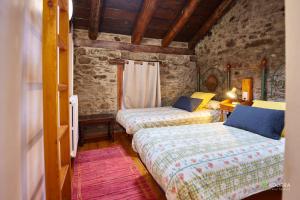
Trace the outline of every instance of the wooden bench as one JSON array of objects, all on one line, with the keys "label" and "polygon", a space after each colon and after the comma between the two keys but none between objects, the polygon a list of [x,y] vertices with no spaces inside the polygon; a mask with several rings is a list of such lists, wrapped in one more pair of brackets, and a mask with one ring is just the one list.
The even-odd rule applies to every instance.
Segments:
[{"label": "wooden bench", "polygon": [[[79,145],[83,145],[85,142],[85,138],[84,127],[99,125],[103,124],[107,125],[107,130],[109,138],[113,141],[114,141],[114,130],[115,118],[113,114],[93,114],[95,115],[91,115],[79,116]],[[94,138],[88,138],[91,139],[95,139],[100,137],[95,136]]]}]

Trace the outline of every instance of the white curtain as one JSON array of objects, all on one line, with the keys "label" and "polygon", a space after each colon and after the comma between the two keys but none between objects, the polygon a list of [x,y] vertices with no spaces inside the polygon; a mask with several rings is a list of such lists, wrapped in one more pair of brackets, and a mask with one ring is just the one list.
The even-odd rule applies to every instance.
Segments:
[{"label": "white curtain", "polygon": [[125,62],[124,76],[123,83],[123,109],[136,108],[142,108],[161,107],[161,98],[160,81],[159,62],[137,62],[130,60]]}]

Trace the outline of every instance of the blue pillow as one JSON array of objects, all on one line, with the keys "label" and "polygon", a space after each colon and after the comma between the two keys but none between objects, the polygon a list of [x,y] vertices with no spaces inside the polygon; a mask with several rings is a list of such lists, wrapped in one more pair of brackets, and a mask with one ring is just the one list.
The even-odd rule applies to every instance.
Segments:
[{"label": "blue pillow", "polygon": [[259,108],[248,106],[237,105],[235,109],[226,121],[224,125],[230,126],[238,128],[258,134],[262,136],[277,140],[281,138],[281,133],[284,127],[284,121],[285,115],[284,111],[280,110],[267,109],[263,108]]},{"label": "blue pillow", "polygon": [[202,99],[187,97],[185,96],[181,96],[175,103],[173,106],[173,107],[185,110],[191,112],[192,112],[201,104],[202,100]]}]

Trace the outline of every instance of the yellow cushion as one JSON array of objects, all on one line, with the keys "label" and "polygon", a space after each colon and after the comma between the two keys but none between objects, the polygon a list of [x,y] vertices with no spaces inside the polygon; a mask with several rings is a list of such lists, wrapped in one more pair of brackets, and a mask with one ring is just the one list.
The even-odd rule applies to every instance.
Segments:
[{"label": "yellow cushion", "polygon": [[270,109],[281,110],[286,110],[286,103],[284,102],[276,102],[266,101],[258,100],[254,100],[252,106],[255,107]]},{"label": "yellow cushion", "polygon": [[212,93],[196,92],[194,93],[193,93],[191,97],[194,98],[202,99],[202,101],[200,105],[199,105],[195,111],[198,111],[207,105],[208,103],[216,94]]},{"label": "yellow cushion", "polygon": [[[279,110],[286,110],[286,103],[284,102],[278,102],[266,101],[258,100],[254,100],[252,106],[255,107],[270,109]],[[285,133],[285,128],[282,132],[281,136],[284,137]]]}]

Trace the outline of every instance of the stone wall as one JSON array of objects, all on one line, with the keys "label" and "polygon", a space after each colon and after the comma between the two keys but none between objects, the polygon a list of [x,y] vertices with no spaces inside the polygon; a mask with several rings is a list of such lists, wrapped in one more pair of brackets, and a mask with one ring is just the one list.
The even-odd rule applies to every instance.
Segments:
[{"label": "stone wall", "polygon": [[[197,71],[195,59],[195,56],[162,54],[158,53],[135,53],[127,51],[114,50],[114,51],[105,49],[80,46],[76,46],[74,50],[74,60],[75,64],[74,69],[74,94],[77,94],[79,98],[79,114],[84,115],[98,113],[117,113],[117,66],[109,64],[109,60],[117,58],[136,60],[155,61],[161,61],[160,73],[162,102],[163,106],[171,105],[180,95],[190,95],[197,90]],[[130,37],[122,35],[110,34],[101,33],[98,38],[100,40],[130,42]],[[74,40],[79,38],[84,39],[88,39],[87,31],[81,30],[74,30]],[[144,39],[143,44],[157,45],[161,44],[159,40],[151,39]],[[187,47],[186,43],[175,43],[171,43],[173,47]]]},{"label": "stone wall", "polygon": [[212,73],[217,75],[221,83],[217,89],[218,97],[223,99],[227,90],[226,83],[226,76],[225,67],[228,62],[232,65],[231,85],[241,89],[241,80],[245,77],[253,77],[254,81],[254,98],[259,99],[261,90],[261,73],[259,64],[264,56],[268,61],[267,96],[269,100],[284,100],[285,96],[285,33],[284,10],[284,0],[239,0],[236,4],[213,28],[209,34],[197,45],[196,49],[197,61],[200,68],[201,78],[201,90],[207,90],[203,83],[208,75]]}]

